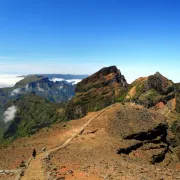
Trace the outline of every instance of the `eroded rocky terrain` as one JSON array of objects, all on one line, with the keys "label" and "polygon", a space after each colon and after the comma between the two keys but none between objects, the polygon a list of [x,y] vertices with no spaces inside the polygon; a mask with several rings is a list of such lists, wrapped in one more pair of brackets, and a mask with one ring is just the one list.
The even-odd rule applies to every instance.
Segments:
[{"label": "eroded rocky terrain", "polygon": [[[52,154],[49,161],[48,160],[47,172],[51,172],[52,178],[77,179],[138,179],[136,180],[145,179],[180,179],[179,162],[177,155],[167,141],[168,138],[167,125],[164,118],[161,114],[149,111],[133,104],[124,104],[126,105],[116,104],[116,106],[108,110],[94,120],[85,128],[84,132],[75,139],[72,142],[69,146]],[[139,119],[139,113],[143,115]]]}]

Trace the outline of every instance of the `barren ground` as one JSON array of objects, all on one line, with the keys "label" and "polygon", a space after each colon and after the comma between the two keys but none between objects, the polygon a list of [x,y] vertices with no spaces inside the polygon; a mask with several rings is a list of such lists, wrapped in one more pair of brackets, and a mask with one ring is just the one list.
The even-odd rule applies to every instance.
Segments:
[{"label": "barren ground", "polygon": [[[110,124],[114,116],[122,105],[117,104],[111,109],[109,109],[96,118],[85,128],[84,132],[74,139],[71,142],[68,146],[51,154],[50,159],[46,165],[46,168],[42,170],[50,175],[52,179],[64,180],[62,179],[71,180],[102,180],[106,179],[123,180],[125,179],[130,180],[169,180],[180,179],[180,164],[170,160],[174,158],[172,154],[168,154],[168,161],[153,165],[148,161],[152,151],[153,153],[162,149],[156,146],[150,150],[148,145],[142,147],[135,151],[133,151],[128,155],[120,154],[122,155],[117,154],[117,149],[118,149],[127,145],[125,141],[115,133],[113,133]],[[0,169],[13,169],[19,167],[22,161],[26,161],[31,155],[33,148],[35,148],[39,154],[44,146],[49,149],[60,145],[82,126],[91,118],[95,116],[98,112],[90,113],[84,118],[77,120],[73,120],[67,123],[55,124],[50,128],[46,128],[36,134],[26,138],[20,138],[16,140],[9,146],[0,148]],[[10,180],[14,177],[6,177],[0,176],[0,179],[4,180],[5,179]],[[132,107],[141,109],[141,107],[134,106],[131,104]]]},{"label": "barren ground", "polygon": [[[117,136],[109,133],[109,122],[111,118],[118,110],[122,106],[118,105],[115,108],[107,110],[107,112],[103,114],[99,118],[95,119],[86,127],[84,132],[71,142],[71,144],[65,148],[52,154],[51,158],[48,164],[47,171],[52,173],[53,179],[63,179],[72,180],[95,179],[99,180],[104,179],[112,179],[121,180],[125,179],[132,180],[143,180],[147,179],[152,180],[168,179],[166,180],[180,179],[180,171],[178,163],[170,162],[173,155],[169,155],[168,162],[167,160],[157,165],[153,165],[149,162],[149,158],[152,152],[155,153],[162,149],[155,147],[150,150],[145,146],[144,146],[136,151],[134,151],[128,155],[119,155],[116,153],[118,148],[126,145],[126,143]],[[145,151],[148,149],[150,151]]]}]

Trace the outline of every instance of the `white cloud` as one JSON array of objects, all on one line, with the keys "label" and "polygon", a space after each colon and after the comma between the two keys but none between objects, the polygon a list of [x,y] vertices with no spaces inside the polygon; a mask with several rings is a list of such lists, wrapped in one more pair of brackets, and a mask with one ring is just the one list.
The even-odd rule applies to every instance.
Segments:
[{"label": "white cloud", "polygon": [[13,105],[14,106],[12,106],[8,108],[7,109],[4,113],[3,116],[4,114],[4,122],[6,123],[13,120],[17,111],[17,107]]},{"label": "white cloud", "polygon": [[59,81],[66,81],[62,78],[51,78],[53,79],[49,79],[49,80],[54,82]]},{"label": "white cloud", "polygon": [[175,82],[180,82],[180,74],[179,67],[180,63],[179,59],[175,62],[169,63],[168,59],[157,61],[157,63],[154,63],[154,59],[151,64],[150,58],[141,60],[137,58],[133,58],[133,61],[131,58],[113,57],[107,58],[101,59],[103,58],[93,57],[89,58],[83,57],[84,58],[72,59],[57,58],[57,60],[53,60],[49,63],[45,62],[42,67],[41,61],[37,59],[33,59],[30,63],[30,60],[24,60],[24,63],[20,62],[12,63],[0,62],[0,73],[15,73],[24,74],[22,73],[29,74],[87,74],[89,75],[94,73],[104,67],[115,65],[119,68],[129,83],[133,81],[137,78],[151,75],[158,71],[169,79],[171,79]]},{"label": "white cloud", "polygon": [[37,84],[37,87],[38,91],[44,92],[45,90],[41,88],[39,84]]},{"label": "white cloud", "polygon": [[63,89],[63,86],[59,86],[58,89]]},{"label": "white cloud", "polygon": [[66,80],[62,78],[53,78],[49,80],[55,82],[57,81],[62,82],[60,81],[65,81],[73,85],[74,85],[81,81],[83,79],[72,79]]},{"label": "white cloud", "polygon": [[11,92],[11,96],[16,96],[14,95],[20,94],[21,88],[17,88],[15,89]]},{"label": "white cloud", "polygon": [[25,87],[25,90],[28,91],[29,91],[29,85],[28,83]]},{"label": "white cloud", "polygon": [[69,83],[72,83],[74,85],[80,82],[82,79],[71,79],[69,80],[65,80]]},{"label": "white cloud", "polygon": [[0,74],[0,88],[3,87],[12,87],[19,81],[23,79],[24,79],[24,78],[17,75],[10,75],[4,74]]}]

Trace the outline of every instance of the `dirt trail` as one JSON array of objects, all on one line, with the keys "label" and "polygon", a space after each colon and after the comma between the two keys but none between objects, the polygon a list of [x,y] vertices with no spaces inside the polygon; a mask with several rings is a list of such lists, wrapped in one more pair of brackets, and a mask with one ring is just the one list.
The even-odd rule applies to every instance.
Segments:
[{"label": "dirt trail", "polygon": [[44,156],[44,153],[43,153],[39,155],[34,159],[33,159],[29,165],[28,169],[26,170],[25,175],[20,179],[25,180],[43,180],[47,179],[45,178],[42,164],[42,160]]},{"label": "dirt trail", "polygon": [[43,167],[43,163],[42,163],[44,158],[48,156],[49,154],[61,149],[62,149],[69,145],[71,141],[75,138],[80,134],[83,132],[84,128],[88,126],[90,122],[99,116],[107,110],[117,105],[115,104],[112,105],[102,110],[97,114],[86,122],[81,128],[74,130],[71,136],[62,144],[54,148],[50,149],[45,152],[41,153],[42,154],[37,155],[35,159],[32,159],[25,172],[23,178],[22,176],[21,180],[43,180],[47,179],[45,174],[44,171]]}]

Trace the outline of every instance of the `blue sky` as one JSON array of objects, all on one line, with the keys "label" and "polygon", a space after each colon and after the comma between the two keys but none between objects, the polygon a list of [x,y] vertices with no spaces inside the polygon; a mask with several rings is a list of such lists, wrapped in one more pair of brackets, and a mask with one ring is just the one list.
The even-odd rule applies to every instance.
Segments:
[{"label": "blue sky", "polygon": [[86,74],[92,74],[103,66],[116,65],[130,82],[140,76],[146,76],[159,71],[169,78],[175,81],[180,81],[180,4],[179,0],[15,0],[0,0],[0,73],[22,74],[33,73],[63,73]]}]

